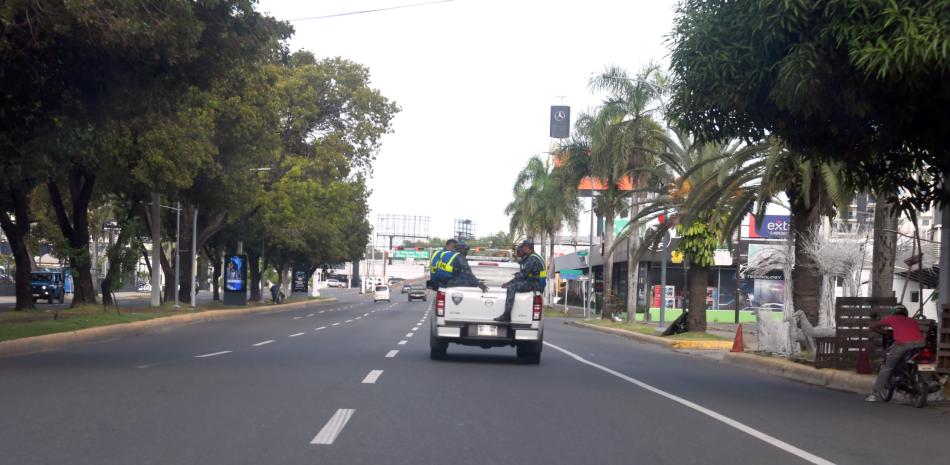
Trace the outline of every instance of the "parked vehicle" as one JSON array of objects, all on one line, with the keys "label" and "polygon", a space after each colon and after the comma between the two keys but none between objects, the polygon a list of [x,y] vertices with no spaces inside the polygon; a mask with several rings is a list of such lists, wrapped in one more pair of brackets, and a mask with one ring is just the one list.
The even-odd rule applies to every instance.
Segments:
[{"label": "parked vehicle", "polygon": [[385,285],[376,285],[374,292],[374,303],[383,300],[389,302],[391,301],[390,288]]},{"label": "parked vehicle", "polygon": [[62,272],[44,271],[31,273],[31,279],[32,295],[34,303],[41,299],[46,299],[49,304],[60,303],[64,303],[65,298],[64,281]]},{"label": "parked vehicle", "polygon": [[414,300],[418,300],[427,301],[426,290],[425,286],[421,285],[415,285],[411,286],[408,292],[408,301],[411,302]]},{"label": "parked vehicle", "polygon": [[449,343],[487,348],[510,346],[516,347],[518,359],[530,364],[539,364],[543,344],[542,297],[539,292],[517,293],[509,322],[497,322],[493,320],[504,312],[506,292],[500,285],[511,279],[513,274],[519,270],[519,264],[500,261],[469,261],[473,274],[488,288],[484,292],[477,287],[449,287],[439,289],[436,294],[430,332],[430,358],[437,360],[445,358]]},{"label": "parked vehicle", "polygon": [[341,282],[334,279],[329,279],[326,281],[327,287],[334,288],[339,288],[343,287]]}]

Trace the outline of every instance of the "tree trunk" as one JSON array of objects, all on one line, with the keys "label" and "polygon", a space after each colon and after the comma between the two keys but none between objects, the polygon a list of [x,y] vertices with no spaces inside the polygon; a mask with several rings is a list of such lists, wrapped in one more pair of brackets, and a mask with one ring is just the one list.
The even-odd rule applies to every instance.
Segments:
[{"label": "tree trunk", "polygon": [[166,255],[164,247],[159,244],[160,250],[159,256],[161,263],[161,270],[164,276],[163,301],[168,302],[173,301],[175,297],[174,290],[175,286],[174,255],[174,244],[169,244],[169,254]]},{"label": "tree trunk", "polygon": [[256,302],[262,301],[261,288],[261,280],[262,276],[260,262],[259,264],[260,254],[254,249],[248,249],[248,269],[250,276],[250,294],[249,301]]},{"label": "tree trunk", "polygon": [[96,303],[96,292],[91,272],[90,239],[88,216],[88,208],[93,192],[96,179],[95,174],[87,172],[79,168],[73,168],[68,175],[69,191],[72,219],[66,209],[61,191],[56,181],[50,181],[47,185],[53,207],[57,217],[58,225],[69,246],[69,258],[74,277],[74,294],[71,307],[91,303]]},{"label": "tree trunk", "polygon": [[125,225],[120,231],[115,243],[106,252],[110,265],[105,277],[101,285],[102,299],[103,306],[115,305],[115,302],[112,296],[112,292],[122,280],[122,275],[128,271],[122,264],[122,260],[117,259],[121,254],[120,252],[128,246],[132,236],[131,230],[134,226],[130,224],[127,218]]},{"label": "tree trunk", "polygon": [[30,230],[29,199],[29,193],[21,188],[11,188],[9,192],[14,208],[13,220],[6,212],[0,212],[0,224],[9,242],[14,258],[16,267],[15,278],[15,286],[16,298],[15,311],[32,310],[34,306],[31,283],[32,259],[26,243],[26,238]]},{"label": "tree trunk", "polygon": [[[639,215],[641,195],[637,194],[635,200],[631,202],[630,213],[631,222],[628,227],[631,228],[629,232],[627,260],[628,267],[627,280],[627,321],[636,321],[636,317],[639,292],[639,262],[635,257],[637,250],[640,246],[640,241],[638,224],[633,221]],[[649,309],[648,304],[644,319],[646,322]]]},{"label": "tree trunk", "polygon": [[[794,236],[794,266],[792,273],[793,312],[797,310],[802,310],[811,324],[816,327],[819,323],[819,312],[820,304],[819,300],[821,285],[821,276],[815,258],[811,254],[807,253],[805,244],[808,238],[816,229],[820,222],[819,210],[816,206],[818,200],[813,199],[807,208],[802,201],[790,200],[796,197],[789,195],[790,201],[792,225],[791,232]],[[789,302],[784,303],[788,306]]]},{"label": "tree trunk", "polygon": [[[181,264],[179,277],[180,283],[179,299],[184,302],[190,302],[192,290],[193,261],[191,259],[192,226],[194,215],[194,206],[185,206],[182,211],[180,240],[181,246]],[[208,224],[202,226],[200,220],[196,236],[197,242],[195,250],[201,249],[206,242],[221,230],[224,226],[225,215],[220,213],[211,218]]]},{"label": "tree trunk", "polygon": [[897,241],[897,230],[899,218],[895,203],[889,201],[885,199],[878,199],[874,217],[873,246],[871,278],[871,297],[890,297],[894,295],[893,283]]},{"label": "tree trunk", "polygon": [[690,263],[688,271],[688,309],[689,313],[687,318],[688,322],[689,331],[698,331],[702,332],[706,330],[706,300],[709,268]]},{"label": "tree trunk", "polygon": [[612,303],[613,289],[612,285],[613,275],[613,255],[611,249],[613,242],[614,214],[607,214],[605,217],[604,236],[603,247],[604,252],[603,269],[603,291],[602,295],[603,299],[602,318],[607,319],[611,319],[613,315],[613,307]]}]

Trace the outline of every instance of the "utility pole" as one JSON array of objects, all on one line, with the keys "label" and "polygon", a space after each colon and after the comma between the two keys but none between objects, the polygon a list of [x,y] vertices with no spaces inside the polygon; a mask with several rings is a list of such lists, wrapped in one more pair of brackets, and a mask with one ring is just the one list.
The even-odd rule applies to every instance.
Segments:
[{"label": "utility pole", "polygon": [[180,215],[181,211],[180,206],[180,201],[176,203],[176,233],[175,256],[175,287],[173,292],[174,296],[174,308],[180,308],[179,301],[180,271],[180,260],[181,256],[180,245]]},{"label": "utility pole", "polygon": [[[665,323],[666,296],[667,278],[667,256],[671,253],[672,239],[669,244],[664,244],[664,249],[661,255],[661,276],[659,314],[659,319],[658,326],[662,327]],[[664,221],[668,221],[667,216],[667,210],[664,208],[663,219]]]},{"label": "utility pole", "polygon": [[191,288],[190,305],[193,310],[196,306],[197,282],[197,259],[196,248],[198,211],[198,207],[193,207],[193,222],[191,248]]},{"label": "utility pole", "polygon": [[160,255],[161,244],[160,223],[161,210],[160,199],[160,194],[152,192],[152,203],[151,207],[152,211],[151,217],[152,221],[151,228],[152,241],[151,276],[151,306],[156,307],[161,306],[161,273],[160,268],[161,264]]},{"label": "utility pole", "polygon": [[593,250],[594,216],[595,200],[595,196],[593,188],[593,183],[591,183],[591,200],[590,219],[589,242],[589,249],[587,258],[588,266],[588,281],[586,287],[588,291],[585,297],[584,308],[585,318],[590,317],[592,310],[590,302],[593,296],[594,286],[594,278],[592,266]]}]

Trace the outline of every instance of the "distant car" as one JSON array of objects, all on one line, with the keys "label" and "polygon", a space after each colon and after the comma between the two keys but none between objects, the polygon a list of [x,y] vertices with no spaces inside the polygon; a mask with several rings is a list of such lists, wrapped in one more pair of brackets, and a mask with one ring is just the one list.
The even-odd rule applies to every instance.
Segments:
[{"label": "distant car", "polygon": [[341,282],[334,279],[328,279],[326,282],[327,286],[331,288],[340,288],[344,286]]},{"label": "distant car", "polygon": [[46,299],[49,304],[60,303],[64,303],[65,295],[63,273],[46,271],[44,272],[31,272],[31,284],[33,301],[35,302],[41,299]]},{"label": "distant car", "polygon": [[421,285],[415,285],[411,286],[408,292],[408,301],[411,302],[414,300],[418,300],[427,301],[426,292],[426,288]]},{"label": "distant car", "polygon": [[766,303],[761,306],[762,309],[773,311],[784,311],[784,304],[778,303]]},{"label": "distant car", "polygon": [[412,287],[412,285],[408,284],[404,285],[403,285],[401,293],[405,294],[409,292]]},{"label": "distant car", "polygon": [[404,279],[402,278],[393,277],[388,280],[388,283],[391,285],[400,283],[404,281]]},{"label": "distant car", "polygon": [[150,292],[152,289],[151,284],[147,282],[142,282],[137,285],[137,290],[140,292]]},{"label": "distant car", "polygon": [[390,288],[385,285],[376,285],[374,293],[374,303],[383,300],[389,302],[391,301]]}]

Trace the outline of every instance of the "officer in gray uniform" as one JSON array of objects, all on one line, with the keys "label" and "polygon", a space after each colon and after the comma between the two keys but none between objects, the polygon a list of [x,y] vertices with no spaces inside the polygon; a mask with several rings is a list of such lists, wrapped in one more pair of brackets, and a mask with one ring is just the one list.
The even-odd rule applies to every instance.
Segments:
[{"label": "officer in gray uniform", "polygon": [[506,322],[510,320],[516,293],[525,292],[542,291],[546,283],[546,265],[544,259],[534,251],[534,242],[525,239],[516,249],[516,255],[520,258],[521,270],[517,272],[512,280],[502,285],[507,290],[504,314],[493,320],[499,322]]},{"label": "officer in gray uniform", "polygon": [[444,287],[477,287],[482,288],[483,292],[487,290],[487,286],[480,282],[472,271],[470,266],[467,261],[467,255],[470,250],[469,246],[463,242],[456,243],[455,250],[459,254],[454,261],[452,275]]}]

